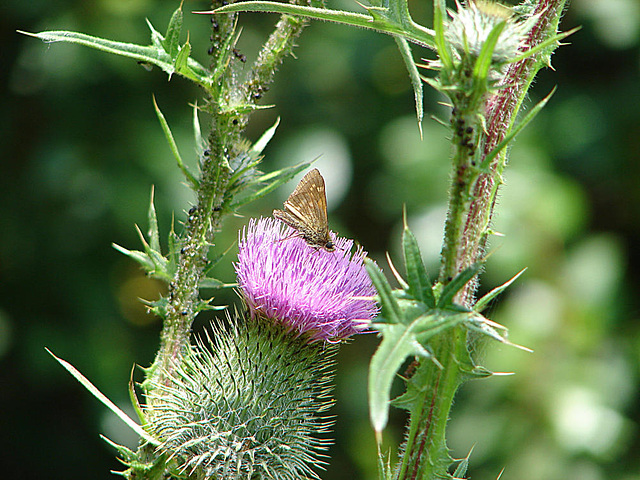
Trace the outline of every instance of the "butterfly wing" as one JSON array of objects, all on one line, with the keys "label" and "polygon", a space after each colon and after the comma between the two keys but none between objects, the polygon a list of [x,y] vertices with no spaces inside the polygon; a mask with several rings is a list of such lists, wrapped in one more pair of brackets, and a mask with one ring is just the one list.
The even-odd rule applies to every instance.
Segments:
[{"label": "butterfly wing", "polygon": [[330,237],[328,227],[326,194],[324,180],[317,169],[313,169],[305,175],[291,195],[284,203],[284,210],[273,210],[274,217],[282,221],[294,229],[304,238],[307,243],[315,248],[323,248],[328,251],[332,251],[334,247]]},{"label": "butterfly wing", "polygon": [[327,206],[324,180],[320,173],[317,169],[313,169],[304,176],[294,191],[284,203],[284,209],[300,222],[317,232],[328,232]]}]

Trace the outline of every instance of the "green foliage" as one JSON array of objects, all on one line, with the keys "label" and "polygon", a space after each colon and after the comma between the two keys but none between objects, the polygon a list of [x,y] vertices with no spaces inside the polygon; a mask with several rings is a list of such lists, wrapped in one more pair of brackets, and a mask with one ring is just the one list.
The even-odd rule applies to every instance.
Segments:
[{"label": "green foliage", "polygon": [[216,9],[214,13],[249,12],[266,12],[293,15],[343,24],[377,31],[395,36],[399,36],[420,45],[431,46],[433,41],[433,31],[415,23],[409,15],[406,0],[394,0],[386,6],[374,5],[360,5],[368,11],[369,15],[358,14],[351,12],[265,1],[250,1],[239,4],[230,4]]},{"label": "green foliage", "polygon": [[[445,285],[432,286],[414,235],[405,223],[402,239],[407,279],[398,279],[403,288],[393,290],[382,273],[372,261],[367,261],[366,266],[378,293],[382,310],[374,326],[382,336],[382,340],[371,361],[369,372],[369,397],[370,419],[379,441],[388,420],[388,412],[390,404],[410,411],[412,420],[401,469],[407,468],[408,458],[413,455],[414,442],[425,442],[431,446],[419,459],[422,478],[429,478],[433,475],[444,475],[452,461],[445,443],[444,433],[449,414],[450,400],[464,380],[492,375],[485,369],[475,364],[468,350],[466,331],[474,331],[504,343],[509,343],[500,331],[504,328],[456,302],[456,296],[480,271],[485,262],[479,262],[465,269]],[[391,402],[390,395],[392,383],[407,359],[414,359],[414,371],[405,378],[406,392]],[[516,280],[519,274],[506,283],[490,292],[479,301],[478,311]],[[425,412],[425,405],[431,405],[429,411]]]},{"label": "green foliage", "polygon": [[174,73],[183,76],[207,89],[213,88],[213,77],[207,69],[189,56],[191,46],[187,43],[180,45],[179,40],[182,24],[182,5],[173,14],[165,38],[148,21],[148,25],[151,32],[151,45],[145,46],[128,43],[118,42],[70,31],[51,31],[34,34],[25,32],[20,32],[35,37],[47,42],[64,42],[87,46],[102,51],[134,59],[143,64],[154,65],[160,68],[171,77]]},{"label": "green foliage", "polygon": [[143,439],[147,442],[153,445],[158,445],[157,440],[152,437],[103,394],[85,377],[74,367],[67,362],[54,355],[50,350],[46,349],[49,354],[73,376],[80,383],[95,397],[114,413],[128,426],[138,434]]},{"label": "green foliage", "polygon": [[433,31],[414,22],[410,16],[407,0],[392,0],[383,2],[373,2],[370,6],[359,4],[368,11],[369,16],[350,12],[307,6],[265,1],[250,1],[226,5],[215,10],[215,13],[243,12],[252,11],[278,13],[334,22],[357,27],[365,28],[392,35],[398,47],[402,59],[407,69],[414,92],[417,119],[419,128],[422,133],[422,122],[424,114],[423,105],[423,91],[422,82],[410,49],[408,42],[412,42],[425,46],[433,46]]}]

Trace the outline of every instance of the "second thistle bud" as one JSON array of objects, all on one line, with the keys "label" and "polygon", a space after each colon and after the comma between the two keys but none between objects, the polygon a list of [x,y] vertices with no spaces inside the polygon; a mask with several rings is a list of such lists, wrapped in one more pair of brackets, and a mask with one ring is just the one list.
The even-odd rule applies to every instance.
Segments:
[{"label": "second thistle bud", "polygon": [[534,23],[515,15],[511,8],[492,1],[484,0],[469,0],[463,5],[458,4],[458,12],[450,12],[451,18],[446,27],[446,37],[456,54],[461,58],[467,57],[478,58],[495,28],[503,24],[502,30],[493,49],[491,60],[493,64],[500,65],[505,63],[517,56],[522,46],[526,34]]}]

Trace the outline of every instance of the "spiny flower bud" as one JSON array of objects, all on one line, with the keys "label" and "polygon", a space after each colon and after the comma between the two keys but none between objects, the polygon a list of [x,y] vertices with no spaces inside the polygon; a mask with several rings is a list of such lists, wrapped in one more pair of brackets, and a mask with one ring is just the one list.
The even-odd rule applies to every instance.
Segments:
[{"label": "spiny flower bud", "polygon": [[315,470],[323,467],[322,452],[329,444],[326,434],[333,422],[322,414],[331,406],[330,384],[337,346],[320,343],[309,344],[286,333],[282,327],[261,320],[235,324],[228,328],[214,327],[212,335],[190,347],[180,363],[173,364],[168,383],[152,383],[145,410],[151,434],[163,441],[158,450],[166,459],[169,470],[197,479],[247,480],[257,478],[287,480],[318,478]]},{"label": "spiny flower bud", "polygon": [[446,38],[460,57],[468,56],[478,57],[492,30],[501,23],[506,22],[492,53],[492,62],[496,64],[502,64],[517,56],[527,33],[534,24],[531,17],[525,21],[520,20],[509,7],[487,0],[470,0],[463,5],[457,2],[458,12],[449,12],[451,19],[448,23],[446,30]]}]

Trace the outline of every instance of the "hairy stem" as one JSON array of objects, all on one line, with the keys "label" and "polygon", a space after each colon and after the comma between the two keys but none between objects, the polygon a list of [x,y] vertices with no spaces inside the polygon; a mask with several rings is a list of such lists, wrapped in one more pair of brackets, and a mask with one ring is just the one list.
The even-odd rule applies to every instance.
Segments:
[{"label": "hairy stem", "polygon": [[[507,152],[505,148],[494,160],[485,172],[467,173],[458,161],[454,162],[448,217],[442,254],[442,265],[439,281],[446,284],[457,273],[481,259],[484,253],[498,189],[502,182],[501,176],[507,162]],[[512,127],[528,90],[539,69],[549,64],[549,57],[556,45],[552,45],[549,50],[509,65],[501,83],[505,86],[485,101],[484,113],[486,131],[479,136],[478,145],[481,155],[478,164],[504,139]],[[566,0],[540,0],[537,5],[534,14],[538,16],[537,21],[525,40],[525,50],[537,46],[556,31]],[[461,304],[470,306],[473,302],[477,282],[471,282],[458,294],[457,301]],[[463,145],[456,145],[456,158],[461,158]],[[474,170],[475,165],[471,164],[469,170]]]},{"label": "hairy stem", "polygon": [[[245,63],[246,58],[237,51],[233,42],[228,41],[235,34],[236,22],[235,15],[220,14],[211,16],[212,30],[210,52],[213,70],[223,65],[224,71],[216,76],[218,82],[208,92],[207,103],[203,109],[211,114],[210,132],[208,138],[208,148],[200,159],[201,174],[196,191],[197,202],[190,210],[185,226],[177,271],[169,287],[168,303],[160,347],[151,370],[155,384],[162,384],[188,345],[191,326],[202,302],[199,297],[199,285],[208,262],[207,255],[221,224],[224,214],[228,213],[228,192],[233,160],[244,153],[242,134],[254,106],[273,80],[277,67],[292,50],[295,40],[301,33],[305,24],[303,20],[287,16],[282,17],[264,46],[246,81],[240,84],[233,72],[239,62]],[[213,2],[212,9],[221,6],[221,2]]]}]

